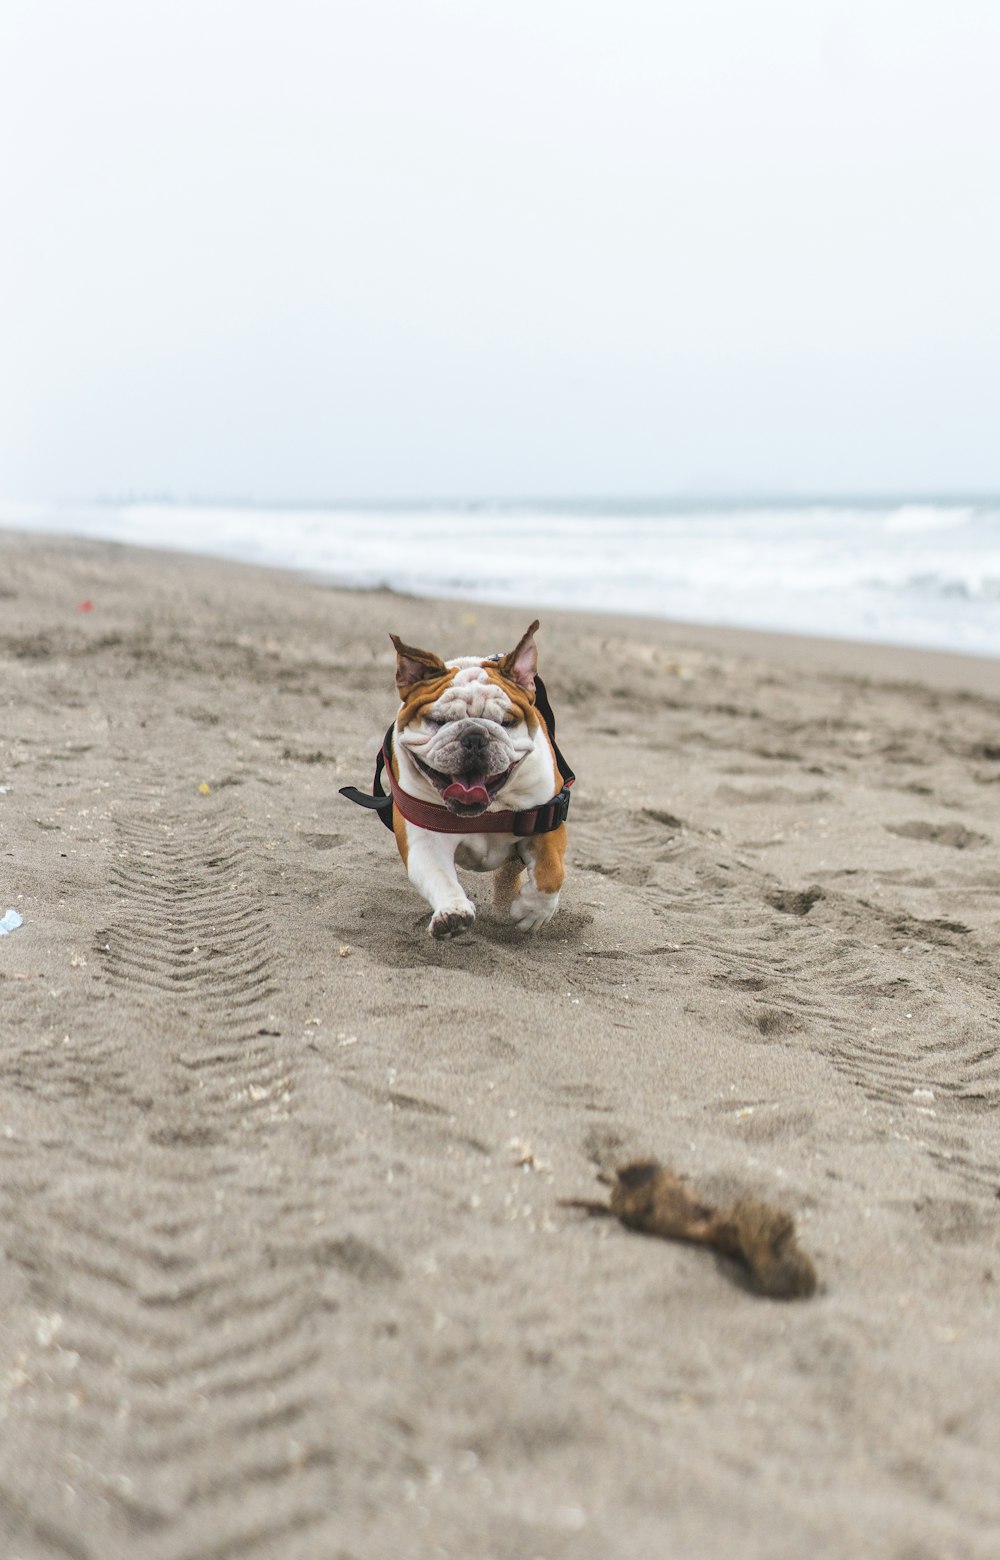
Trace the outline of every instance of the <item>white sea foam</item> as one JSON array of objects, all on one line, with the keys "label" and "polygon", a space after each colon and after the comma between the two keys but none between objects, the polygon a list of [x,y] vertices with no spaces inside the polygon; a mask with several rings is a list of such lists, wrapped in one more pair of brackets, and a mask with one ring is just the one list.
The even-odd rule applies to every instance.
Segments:
[{"label": "white sea foam", "polygon": [[683,507],[677,504],[400,506],[315,509],[133,504],[47,508],[0,505],[0,526],[87,536],[233,558],[305,571],[342,584],[537,606],[563,606],[934,647],[1000,656],[1000,503],[941,505],[908,502],[894,505],[759,505]]},{"label": "white sea foam", "polygon": [[905,505],[887,514],[884,519],[884,529],[888,534],[903,533],[939,532],[965,525],[975,519],[977,512],[974,508],[952,507],[947,509],[928,505]]}]

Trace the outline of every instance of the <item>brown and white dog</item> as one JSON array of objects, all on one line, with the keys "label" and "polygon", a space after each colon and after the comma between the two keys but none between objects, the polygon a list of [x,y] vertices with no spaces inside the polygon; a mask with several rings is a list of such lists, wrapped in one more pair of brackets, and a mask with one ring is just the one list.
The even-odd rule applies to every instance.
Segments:
[{"label": "brown and white dog", "polygon": [[[393,832],[411,882],[432,908],[429,932],[436,938],[452,937],[470,927],[476,909],[460,884],[456,868],[494,872],[494,899],[523,933],[536,930],[555,915],[564,878],[565,818],[573,777],[555,745],[551,711],[537,672],[535,621],[512,652],[490,658],[467,656],[445,662],[434,653],[409,647],[391,635],[397,654],[396,683],[402,701],[383,754],[391,792]],[[347,794],[371,806],[373,801],[349,790]]]}]

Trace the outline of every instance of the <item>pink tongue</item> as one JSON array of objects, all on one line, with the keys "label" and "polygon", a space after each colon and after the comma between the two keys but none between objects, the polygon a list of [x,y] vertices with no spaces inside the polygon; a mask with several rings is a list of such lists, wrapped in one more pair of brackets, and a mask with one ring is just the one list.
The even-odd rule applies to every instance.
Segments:
[{"label": "pink tongue", "polygon": [[485,785],[480,782],[469,785],[456,777],[441,794],[445,800],[454,800],[464,805],[488,805],[490,801],[489,793]]}]

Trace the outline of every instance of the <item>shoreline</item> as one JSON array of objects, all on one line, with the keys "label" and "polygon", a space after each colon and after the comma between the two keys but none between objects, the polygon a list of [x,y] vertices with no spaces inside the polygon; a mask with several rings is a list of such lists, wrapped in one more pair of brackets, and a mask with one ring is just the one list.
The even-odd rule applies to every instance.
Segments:
[{"label": "shoreline", "polygon": [[[468,937],[435,944],[385,828],[338,795],[341,784],[367,785],[395,695],[390,631],[445,656],[515,644],[532,611],[331,588],[289,572],[115,544],[0,532],[0,904],[24,919],[0,944],[0,1191],[5,1213],[4,1336],[0,1351],[0,1549],[25,1559],[160,1560],[168,1554],[443,1556],[559,1560],[789,1560],[939,1554],[993,1560],[1000,1518],[994,1459],[1000,1432],[997,965],[1000,942],[1000,706],[994,661],[594,614],[543,612],[539,662],[574,770],[566,891],[554,921],[527,940],[492,910],[488,883],[466,880],[480,913]],[[814,1298],[783,1303],[748,1293],[730,1262],[583,1215],[563,1202],[605,1196],[598,1176],[645,1155],[665,1161],[712,1203],[747,1194],[788,1211],[820,1279]]]},{"label": "shoreline", "polygon": [[229,557],[70,534],[53,534],[0,526],[0,539],[8,536],[16,542],[71,549],[77,545],[109,550],[124,549],[154,559],[189,560],[195,565],[250,570],[296,580],[337,593],[424,603],[442,609],[449,607],[502,617],[527,612],[604,626],[619,636],[631,630],[669,645],[683,643],[704,649],[717,648],[731,654],[746,654],[761,660],[773,658],[785,663],[792,656],[813,668],[881,680],[920,681],[936,687],[955,687],[1000,696],[1000,657],[960,650],[761,628],[581,608],[499,603],[458,596],[416,595],[385,586],[346,585],[323,571]]}]

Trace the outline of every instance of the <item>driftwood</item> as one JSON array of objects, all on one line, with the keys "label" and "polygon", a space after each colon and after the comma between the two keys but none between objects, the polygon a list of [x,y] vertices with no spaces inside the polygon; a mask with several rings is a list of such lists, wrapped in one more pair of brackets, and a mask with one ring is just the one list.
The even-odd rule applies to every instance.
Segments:
[{"label": "driftwood", "polygon": [[611,1184],[609,1202],[565,1200],[563,1206],[580,1208],[595,1216],[614,1216],[630,1229],[654,1236],[705,1245],[743,1264],[753,1290],[771,1298],[789,1299],[810,1297],[816,1290],[817,1278],[813,1262],[797,1243],[793,1219],[788,1214],[752,1198],[741,1198],[728,1207],[716,1208],[702,1201],[680,1177],[654,1160],[633,1162],[618,1169]]}]

